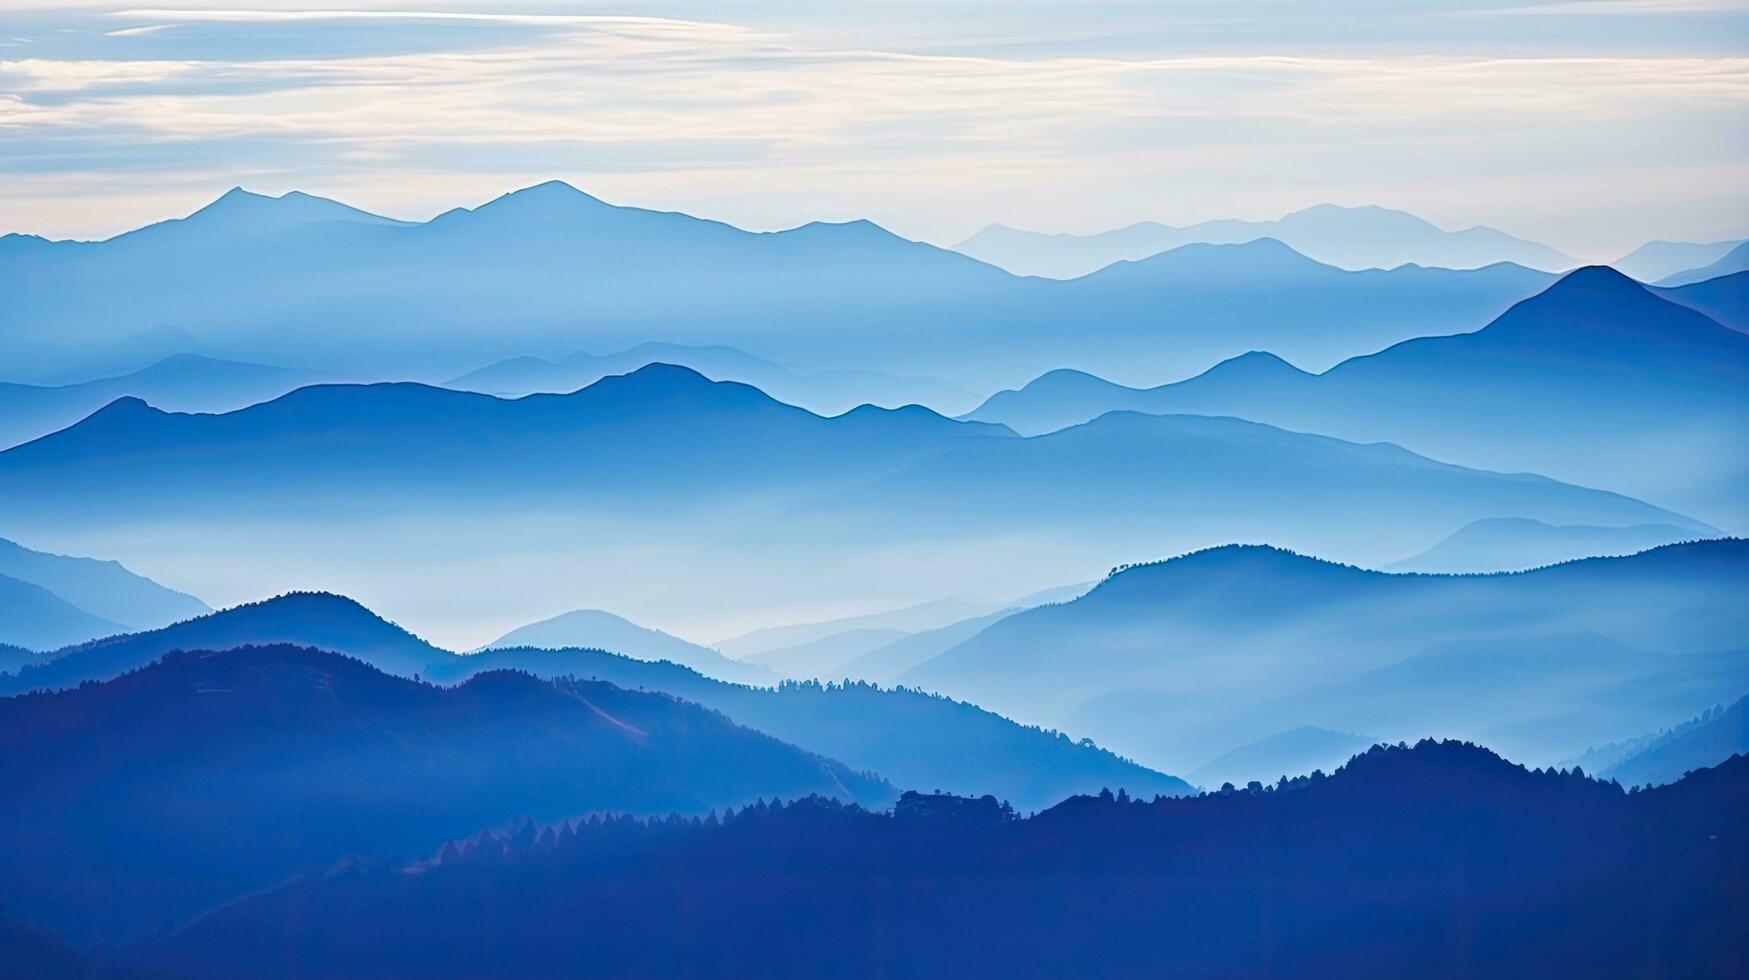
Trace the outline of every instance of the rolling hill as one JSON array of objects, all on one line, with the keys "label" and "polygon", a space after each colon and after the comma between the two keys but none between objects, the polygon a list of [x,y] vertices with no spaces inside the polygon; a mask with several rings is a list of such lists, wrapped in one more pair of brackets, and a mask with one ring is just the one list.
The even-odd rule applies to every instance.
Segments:
[{"label": "rolling hill", "polygon": [[1576,525],[1556,526],[1521,518],[1492,518],[1466,525],[1427,551],[1384,567],[1385,571],[1448,573],[1474,573],[1524,570],[1580,558],[1625,555],[1705,536],[1681,527],[1660,524],[1608,527]]},{"label": "rolling hill", "polygon": [[1746,848],[1739,817],[1749,802],[1749,764],[1738,758],[1672,786],[1636,794],[1573,774],[1527,771],[1473,745],[1433,742],[1368,752],[1326,779],[1285,781],[1268,789],[1183,800],[1075,799],[1028,820],[1012,820],[992,801],[904,795],[889,816],[812,800],[695,825],[610,823],[518,840],[499,835],[467,842],[438,862],[373,868],[290,885],[220,911],[185,931],[131,951],[130,966],[197,975],[471,977],[514,963],[527,975],[562,975],[582,962],[603,975],[743,976],[751,959],[762,977],[807,977],[854,949],[859,969],[876,976],[1389,976],[1738,975],[1749,962],[1740,938]]},{"label": "rolling hill", "polygon": [[[723,682],[668,660],[646,660],[597,649],[491,648],[465,656],[438,649],[344,596],[302,592],[235,608],[151,633],[115,637],[42,655],[14,675],[0,674],[0,696],[107,681],[144,668],[177,650],[285,644],[331,650],[391,675],[453,685],[490,670],[518,670],[546,679],[569,677],[606,682],[625,689],[660,692],[722,712],[736,722],[864,770],[873,770],[902,786],[995,794],[1034,809],[1103,786],[1122,786],[1150,794],[1188,791],[1186,784],[1060,734],[1025,727],[974,706],[909,691],[879,689],[868,685],[832,686],[786,684],[776,689]],[[649,650],[648,636],[626,636]]]},{"label": "rolling hill", "polygon": [[709,648],[690,643],[658,630],[646,628],[602,610],[576,610],[513,630],[482,648],[486,650],[517,647],[547,648],[585,648],[609,651],[639,660],[672,662],[718,680],[759,685],[773,685],[780,679],[777,674],[759,665],[733,660]]},{"label": "rolling hill", "polygon": [[1068,728],[1166,771],[1189,771],[1213,756],[1297,725],[1367,732],[1392,740],[1432,734],[1475,739],[1524,759],[1554,761],[1738,695],[1749,680],[1742,639],[1749,624],[1740,596],[1749,575],[1749,542],[1720,540],[1671,545],[1628,557],[1587,559],[1526,572],[1483,575],[1390,574],[1339,565],[1267,547],[1224,547],[1118,571],[1083,598],[1010,616],[899,678],[904,683],[968,699],[1016,719]]},{"label": "rolling hill", "polygon": [[0,885],[0,899],[27,922],[80,941],[128,938],[302,873],[322,873],[354,855],[430,855],[447,839],[528,817],[550,822],[600,811],[699,814],[764,798],[821,795],[879,806],[892,797],[887,785],[673,698],[589,682],[547,682],[511,672],[488,673],[448,689],[388,676],[347,657],[300,647],[267,646],[183,652],[108,682],[62,692],[0,699],[0,771],[10,802],[0,815],[0,846],[8,871]]},{"label": "rolling hill", "polygon": [[1665,287],[1679,287],[1749,271],[1749,242],[1740,242],[1718,259],[1700,266],[1675,273],[1658,280],[1657,285]]},{"label": "rolling hill", "polygon": [[166,411],[197,412],[229,411],[274,398],[320,379],[316,373],[219,360],[179,353],[131,374],[60,386],[38,386],[0,382],[0,447],[9,447],[72,425],[118,398],[133,396]]}]

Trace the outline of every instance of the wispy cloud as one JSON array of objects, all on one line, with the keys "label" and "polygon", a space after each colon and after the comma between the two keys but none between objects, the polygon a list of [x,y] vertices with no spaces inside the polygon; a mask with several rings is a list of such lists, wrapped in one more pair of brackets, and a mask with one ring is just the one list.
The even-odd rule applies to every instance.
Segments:
[{"label": "wispy cloud", "polygon": [[[906,46],[882,31],[857,32],[757,2],[748,21],[498,9],[490,5],[411,10],[355,5],[318,11],[293,6],[138,8],[86,16],[87,35],[52,34],[32,57],[0,62],[0,165],[13,189],[88,194],[106,175],[155,172],[157,188],[237,183],[226,173],[281,173],[285,183],[357,190],[367,205],[400,200],[415,208],[454,203],[466,188],[499,188],[522,177],[568,176],[651,203],[697,207],[763,227],[870,212],[923,236],[956,237],[986,219],[1085,228],[1145,217],[1255,216],[1325,199],[1405,205],[1458,224],[1499,218],[1476,208],[1476,189],[1559,216],[1596,212],[1596,201],[1563,189],[1637,183],[1649,200],[1741,200],[1741,194],[1692,182],[1749,160],[1741,121],[1749,104],[1749,57],[1630,51],[1601,56],[1480,52],[1401,44],[1367,50],[1255,44],[1103,43],[1108,20],[1053,46],[1018,43],[1014,22],[1001,19],[955,41]],[[1231,5],[1176,12],[1184,24],[1246,16]],[[0,191],[7,215],[48,213],[19,191]]]}]

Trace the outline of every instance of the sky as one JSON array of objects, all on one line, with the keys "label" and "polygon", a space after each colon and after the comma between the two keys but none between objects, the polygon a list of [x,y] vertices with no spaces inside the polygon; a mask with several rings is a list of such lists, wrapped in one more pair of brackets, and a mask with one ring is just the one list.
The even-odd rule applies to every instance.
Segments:
[{"label": "sky", "polygon": [[1749,236],[1749,0],[1284,0],[913,2],[734,0],[641,3],[459,0],[210,0],[160,8],[55,0],[0,0],[0,230],[92,239],[193,210],[235,184],[271,194],[299,188],[397,217],[420,218],[556,177],[615,203],[682,210],[760,230],[865,216],[909,237],[950,245],[992,222],[1045,231],[1091,232],[1142,220],[1266,219],[1319,202],[1404,208],[1451,229],[1486,223],[1586,259],[1609,260],[1650,239],[1708,241]]}]

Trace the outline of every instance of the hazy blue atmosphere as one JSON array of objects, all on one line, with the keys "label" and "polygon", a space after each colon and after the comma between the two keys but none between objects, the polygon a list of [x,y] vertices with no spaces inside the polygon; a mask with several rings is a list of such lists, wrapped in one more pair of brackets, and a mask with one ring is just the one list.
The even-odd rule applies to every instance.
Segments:
[{"label": "hazy blue atmosphere", "polygon": [[0,886],[0,980],[507,977],[1724,977],[1749,967],[1749,93],[1749,7],[1711,0],[893,3],[283,0],[131,8],[89,0],[29,0],[0,9]]}]

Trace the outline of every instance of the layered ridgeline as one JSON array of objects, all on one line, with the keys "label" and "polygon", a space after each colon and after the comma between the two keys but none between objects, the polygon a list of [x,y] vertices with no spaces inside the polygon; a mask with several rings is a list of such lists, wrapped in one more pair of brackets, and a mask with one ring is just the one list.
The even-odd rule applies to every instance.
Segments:
[{"label": "layered ridgeline", "polygon": [[608,682],[625,689],[661,692],[723,712],[737,722],[862,770],[874,770],[900,788],[997,794],[1023,808],[1037,809],[1075,793],[1122,786],[1139,793],[1179,793],[1190,789],[1184,782],[1126,761],[1087,743],[1017,724],[971,705],[913,692],[854,686],[787,685],[773,691],[714,680],[675,663],[633,659],[656,652],[647,646],[628,651],[632,656],[587,649],[494,649],[463,656],[441,650],[346,597],[304,592],[235,608],[153,632],[116,637],[51,653],[10,675],[0,674],[0,695],[74,688],[86,682],[109,680],[145,666],[176,650],[233,648],[244,645],[292,644],[342,653],[393,675],[454,684],[489,669],[513,669],[545,678],[573,677]]},{"label": "layered ridgeline", "polygon": [[1586,557],[1627,555],[1664,545],[1712,536],[1697,534],[1693,529],[1664,524],[1611,527],[1584,525],[1557,526],[1523,518],[1490,518],[1466,525],[1425,552],[1385,566],[1386,571],[1449,573],[1479,573],[1499,571],[1520,571]]},{"label": "layered ridgeline", "polygon": [[968,390],[941,379],[859,370],[792,371],[772,362],[729,347],[646,342],[605,356],[579,352],[557,359],[522,356],[497,362],[447,381],[444,386],[508,397],[537,393],[565,393],[588,386],[605,377],[628,373],[656,362],[688,367],[713,380],[736,381],[756,386],[777,399],[825,415],[838,415],[864,404],[895,408],[917,403],[951,415],[970,410],[979,399]]},{"label": "layered ridgeline", "polygon": [[1749,271],[1749,242],[1740,242],[1723,255],[1711,262],[1658,279],[1658,285],[1670,287],[1683,286]]},{"label": "layered ridgeline", "polygon": [[1049,431],[1117,410],[1222,414],[1350,439],[1391,441],[1440,459],[1500,470],[1538,472],[1581,484],[1616,489],[1734,530],[1749,528],[1749,463],[1741,448],[1749,439],[1749,337],[1655,294],[1612,270],[1596,267],[1578,270],[1475,333],[1410,340],[1373,355],[1354,358],[1314,376],[1265,353],[1230,360],[1191,380],[1150,389],[1131,389],[1073,372],[1051,372],[1021,390],[997,394],[968,418],[1002,422],[1023,433]]},{"label": "layered ridgeline", "polygon": [[[687,369],[656,365],[571,393],[509,400],[412,384],[320,385],[222,416],[163,413],[136,400],[119,400],[75,426],[0,454],[0,508],[15,525],[54,540],[110,541],[123,558],[149,556],[154,568],[220,601],[278,592],[308,581],[368,594],[439,632],[474,627],[471,607],[523,623],[591,596],[591,605],[619,610],[674,610],[681,594],[689,621],[664,621],[698,636],[720,621],[785,622],[794,610],[878,595],[894,606],[966,591],[1013,595],[1099,576],[1113,564],[1237,540],[1262,540],[1342,560],[1378,565],[1420,552],[1476,519],[1519,516],[1561,525],[1670,524],[1709,534],[1708,526],[1629,498],[1534,476],[1486,472],[1438,463],[1390,445],[1362,445],[1230,418],[1112,414],[1064,431],[1022,439],[1004,426],[951,420],[923,409],[859,409],[830,419],[781,403],[744,384],[710,381]],[[625,576],[629,564],[662,570],[659,576]]]},{"label": "layered ridgeline", "polygon": [[1046,234],[993,225],[955,246],[955,250],[1018,274],[1067,279],[1082,276],[1120,261],[1134,261],[1189,244],[1239,244],[1262,238],[1273,238],[1318,261],[1344,269],[1393,268],[1406,264],[1466,270],[1506,262],[1535,269],[1558,272],[1580,264],[1551,248],[1481,226],[1449,232],[1411,214],[1378,207],[1343,207],[1324,203],[1270,221],[1216,220],[1180,227],[1146,221],[1090,235]]},{"label": "layered ridgeline", "polygon": [[117,562],[40,552],[0,538],[0,644],[11,644],[37,650],[49,650],[131,629],[152,628],[210,611],[201,601],[131,572]]},{"label": "layered ridgeline", "polygon": [[1709,265],[1718,260],[1742,243],[1742,238],[1708,243],[1657,241],[1648,242],[1609,264],[1614,268],[1641,282],[1654,283],[1667,277]]},{"label": "layered ridgeline", "polygon": [[745,728],[694,704],[590,681],[552,683],[515,673],[490,673],[453,688],[438,688],[386,675],[357,660],[301,647],[272,646],[178,653],[113,681],[62,692],[0,699],[0,772],[9,802],[0,815],[0,897],[11,914],[75,940],[116,939],[158,928],[300,873],[321,873],[353,855],[421,856],[447,839],[524,817],[552,821],[598,811],[699,814],[764,798],[817,794],[879,807],[893,795],[884,782]]},{"label": "layered ridgeline", "polygon": [[609,350],[653,340],[692,345],[726,344],[803,368],[847,367],[942,376],[960,384],[1003,385],[1064,364],[1099,371],[1183,372],[1256,346],[1319,365],[1421,334],[1471,329],[1547,283],[1547,274],[1507,264],[1467,272],[1418,268],[1353,273],[1318,263],[1276,242],[1190,246],[1068,283],[1019,277],[951,251],[905,240],[863,220],[759,234],[682,214],[613,206],[554,181],[416,224],[391,222],[304,194],[270,198],[237,190],[190,216],[101,242],[53,242],[20,234],[0,238],[0,288],[9,305],[0,353],[48,367],[87,360],[91,352],[167,323],[248,360],[356,371],[467,371],[491,359],[585,349]]},{"label": "layered ridgeline", "polygon": [[315,373],[180,354],[159,361],[129,374],[58,386],[0,383],[0,448],[8,447],[71,425],[118,398],[133,395],[167,411],[211,412],[233,410],[276,397],[319,379]]},{"label": "layered ridgeline", "polygon": [[644,627],[604,610],[575,610],[515,629],[482,648],[488,650],[523,647],[552,649],[577,648],[609,651],[639,660],[672,662],[714,679],[757,685],[771,685],[779,681],[779,675],[762,666],[729,658],[715,650],[694,644],[661,631]]},{"label": "layered ridgeline", "polygon": [[1014,820],[991,801],[908,795],[889,816],[811,800],[691,825],[612,822],[473,838],[412,869],[372,868],[289,885],[219,911],[183,932],[127,951],[129,964],[193,976],[471,977],[501,972],[508,962],[528,976],[564,976],[582,963],[603,976],[816,976],[854,951],[856,972],[877,976],[1404,976],[1437,975],[1511,977],[1563,975],[1732,976],[1749,967],[1741,932],[1749,852],[1740,817],[1749,803],[1749,760],[1738,758],[1670,786],[1634,794],[1576,773],[1525,770],[1472,745],[1425,742],[1412,748],[1372,749],[1331,776],[1188,800],[1075,799],[1028,820]]},{"label": "layered ridgeline", "polygon": [[1628,786],[1655,785],[1675,782],[1691,771],[1715,765],[1736,754],[1749,754],[1749,698],[1741,698],[1729,705],[1716,706],[1680,725],[1654,733],[1590,749],[1570,762]]},{"label": "layered ridgeline", "polygon": [[1013,718],[1068,728],[1166,771],[1189,772],[1236,747],[1303,725],[1394,739],[1435,735],[1471,738],[1519,759],[1552,763],[1594,746],[1653,729],[1749,691],[1749,610],[1740,599],[1749,580],[1749,541],[1718,540],[1668,546],[1630,557],[1588,559],[1522,573],[1459,576],[1390,574],[1339,565],[1267,547],[1225,547],[1119,571],[1078,600],[1014,614],[900,677],[902,682],[963,697]]}]

